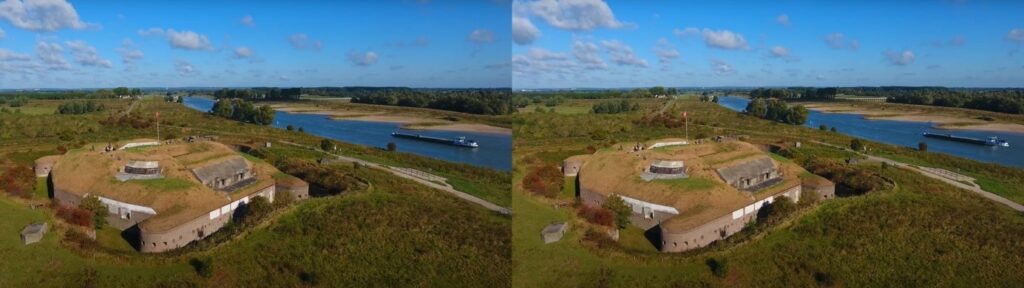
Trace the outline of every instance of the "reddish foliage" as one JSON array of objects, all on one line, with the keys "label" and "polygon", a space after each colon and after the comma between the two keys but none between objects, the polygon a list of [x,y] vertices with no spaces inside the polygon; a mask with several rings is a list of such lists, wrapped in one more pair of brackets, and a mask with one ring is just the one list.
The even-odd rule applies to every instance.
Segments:
[{"label": "reddish foliage", "polygon": [[60,205],[57,209],[56,213],[58,217],[62,218],[67,222],[72,224],[81,226],[86,227],[91,227],[93,223],[92,218],[92,213],[84,209],[73,207]]},{"label": "reddish foliage", "polygon": [[559,169],[552,165],[544,165],[532,170],[524,177],[523,182],[524,188],[535,194],[551,198],[556,197],[564,183],[564,177]]},{"label": "reddish foliage", "polygon": [[614,221],[614,217],[611,211],[607,209],[599,207],[592,207],[585,205],[581,205],[577,211],[577,215],[582,218],[589,222],[594,224],[606,226],[611,227]]},{"label": "reddish foliage", "polygon": [[13,166],[4,171],[4,172],[0,177],[0,187],[9,194],[24,198],[29,198],[35,186],[35,175],[31,168],[23,166]]}]

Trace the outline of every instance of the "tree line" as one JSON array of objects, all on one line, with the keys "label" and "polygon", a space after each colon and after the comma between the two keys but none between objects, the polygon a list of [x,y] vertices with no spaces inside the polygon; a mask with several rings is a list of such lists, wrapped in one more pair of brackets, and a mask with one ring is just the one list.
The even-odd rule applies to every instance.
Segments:
[{"label": "tree line", "polygon": [[424,108],[443,110],[485,115],[505,115],[513,112],[510,102],[510,89],[419,89],[387,87],[344,87],[346,90],[332,90],[332,96],[351,97],[351,103],[357,103]]},{"label": "tree line", "polygon": [[116,98],[122,96],[141,96],[144,92],[139,88],[117,87],[112,89],[82,90],[65,90],[43,91],[19,92],[14,92],[0,93],[0,101],[10,101],[16,99],[43,99],[52,100],[75,99],[107,99]]},{"label": "tree line", "polygon": [[754,89],[749,92],[750,98],[764,98],[787,99],[814,100],[833,100],[838,92],[838,88],[795,87],[790,87],[786,88],[758,88]]},{"label": "tree line", "polygon": [[235,89],[223,88],[213,92],[213,97],[217,99],[242,99],[248,101],[284,101],[299,100],[301,95],[303,94],[302,88],[260,88],[253,88]]},{"label": "tree line", "polygon": [[909,104],[964,108],[1014,114],[1024,114],[1024,89],[954,89],[943,87],[893,87],[860,87],[842,88],[843,93],[858,95],[885,97],[887,102]]},{"label": "tree line", "polygon": [[802,105],[797,105],[790,108],[783,100],[775,99],[770,99],[756,98],[749,102],[745,110],[746,114],[765,119],[795,125],[801,125],[805,123],[808,117],[808,110]]},{"label": "tree line", "polygon": [[209,114],[217,116],[244,122],[262,125],[268,125],[272,124],[275,116],[275,110],[268,105],[255,106],[250,102],[239,99],[219,99],[214,105]]},{"label": "tree line", "polygon": [[630,101],[624,99],[617,101],[608,101],[600,103],[593,105],[592,109],[592,113],[599,114],[614,114],[634,111],[639,110],[640,107],[638,103],[630,103]]}]

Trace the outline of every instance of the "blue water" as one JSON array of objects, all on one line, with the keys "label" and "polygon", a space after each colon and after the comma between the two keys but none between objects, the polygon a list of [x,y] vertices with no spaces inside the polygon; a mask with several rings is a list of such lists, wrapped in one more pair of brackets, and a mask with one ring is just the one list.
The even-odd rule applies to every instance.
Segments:
[{"label": "blue water", "polygon": [[[829,127],[835,127],[839,132],[852,136],[879,142],[916,148],[919,142],[927,142],[929,152],[937,152],[976,160],[985,162],[996,163],[1008,166],[1024,168],[1024,151],[1020,147],[1024,146],[1024,134],[1016,133],[973,130],[952,130],[935,128],[932,124],[925,122],[917,122],[867,119],[860,115],[855,114],[823,113],[816,111],[810,111],[806,125],[816,129],[823,124]],[[930,132],[986,139],[992,135],[1008,141],[1012,147],[999,147],[970,144],[923,137],[922,132]],[[750,100],[746,98],[732,96],[720,97],[719,104],[732,110],[743,111]]]},{"label": "blue water", "polygon": [[[480,144],[479,148],[466,148],[443,144],[391,137],[390,133],[399,130],[401,125],[397,123],[345,120],[335,120],[323,115],[279,112],[278,111],[272,126],[283,129],[290,125],[296,128],[301,127],[308,133],[345,142],[367,146],[384,148],[390,142],[394,142],[400,151],[452,162],[457,162],[504,171],[511,171],[512,135],[504,134],[427,130],[415,130],[415,133],[437,137],[452,138],[462,136],[475,140]],[[214,100],[196,97],[185,97],[184,104],[188,107],[205,112],[213,108]]]}]

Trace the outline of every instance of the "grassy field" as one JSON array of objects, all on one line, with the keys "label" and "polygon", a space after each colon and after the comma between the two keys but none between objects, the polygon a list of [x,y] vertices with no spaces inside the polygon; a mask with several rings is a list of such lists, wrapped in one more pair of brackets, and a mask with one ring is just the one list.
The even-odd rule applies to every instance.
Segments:
[{"label": "grassy field", "polygon": [[[59,224],[48,207],[30,208],[26,201],[0,196],[0,236],[0,277],[0,287],[65,287],[69,286],[130,287],[144,286],[171,287],[215,286],[220,287],[373,286],[389,283],[400,286],[443,286],[499,287],[509,285],[511,274],[511,218],[499,215],[441,192],[381,171],[339,164],[331,169],[369,181],[371,189],[304,201],[282,211],[279,215],[218,245],[207,245],[165,254],[141,254],[130,248],[116,230],[107,228],[97,232],[97,244],[79,248],[64,241],[63,225],[59,225],[39,243],[23,247],[17,235],[23,226],[36,220]],[[83,143],[113,141],[155,136],[155,127],[110,126],[99,121],[128,106],[126,102],[112,100],[103,102],[109,111],[80,115],[36,115],[0,113],[0,169],[12,165],[29,165],[40,156],[56,154],[59,147],[76,147]],[[146,100],[135,108],[141,116],[161,112],[161,134],[177,136],[216,134],[221,142],[257,148],[264,141],[285,141],[316,147],[321,139],[312,135],[253,125],[207,116],[177,104]],[[338,143],[339,153],[429,171],[463,181],[463,187],[473,187],[480,195],[508,199],[508,173],[440,161],[418,156]],[[286,158],[314,161],[323,156],[322,152],[276,143],[264,155],[268,164]],[[190,264],[191,259],[201,259],[213,267],[210,277],[200,276]],[[38,199],[46,199],[45,180],[41,178],[34,193]],[[176,184],[157,181],[149,184],[159,187],[174,188]]]},{"label": "grassy field", "polygon": [[[600,248],[582,240],[584,231],[574,228],[559,242],[544,245],[538,232],[554,220],[581,223],[572,207],[556,208],[555,202],[573,199],[570,193],[563,193],[556,199],[545,199],[523,191],[519,181],[527,172],[525,163],[557,164],[567,156],[578,154],[589,146],[599,148],[614,143],[682,136],[681,129],[649,124],[665,102],[658,100],[646,100],[640,112],[616,115],[529,113],[517,115],[513,179],[513,208],[517,214],[513,227],[514,287],[646,287],[767,286],[788,287],[839,286],[859,287],[896,286],[903,287],[944,286],[1007,287],[1024,283],[1024,274],[1007,272],[1006,267],[1024,267],[1024,243],[1018,239],[1024,232],[1024,215],[981,197],[909,171],[892,168],[882,169],[878,163],[865,163],[859,168],[874,171],[896,183],[896,188],[853,197],[835,199],[816,206],[803,207],[780,224],[754,234],[747,240],[740,239],[697,251],[677,254],[656,253],[638,228],[623,229],[617,246]],[[791,143],[801,138],[804,143],[797,151],[801,157],[817,157],[842,161],[852,156],[848,152],[805,142],[809,139],[846,146],[851,138],[840,134],[775,123],[744,116],[713,104],[679,99],[663,112],[675,115],[682,111],[690,112],[690,135],[742,135],[754,143]],[[993,180],[986,186],[1016,187],[1023,177],[1020,170],[932,153],[924,153],[878,143],[868,143],[878,154],[895,155],[922,165],[943,167],[956,166]],[[728,270],[724,277],[713,276],[706,261],[711,258],[728,261]],[[791,161],[773,153],[772,158]]]}]

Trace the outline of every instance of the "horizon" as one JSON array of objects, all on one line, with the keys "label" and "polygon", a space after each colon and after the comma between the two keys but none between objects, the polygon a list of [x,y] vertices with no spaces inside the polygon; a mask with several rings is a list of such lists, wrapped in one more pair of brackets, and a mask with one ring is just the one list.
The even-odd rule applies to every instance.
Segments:
[{"label": "horizon", "polygon": [[1004,1],[915,1],[911,3],[876,3],[870,6],[846,3],[825,3],[802,1],[775,3],[748,1],[741,3],[716,3],[690,2],[667,5],[612,0],[584,5],[565,2],[515,1],[513,5],[513,89],[527,89],[560,87],[739,86],[761,87],[810,86],[909,86],[1012,87],[1024,82],[1024,24],[1016,11],[1024,11],[1024,3]]}]

